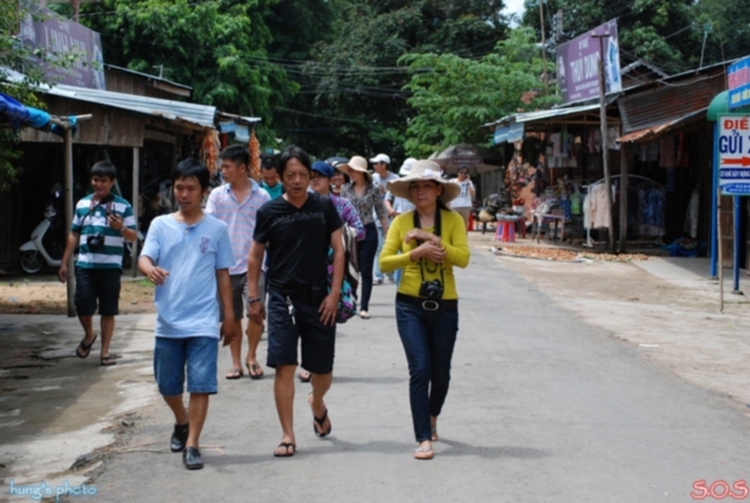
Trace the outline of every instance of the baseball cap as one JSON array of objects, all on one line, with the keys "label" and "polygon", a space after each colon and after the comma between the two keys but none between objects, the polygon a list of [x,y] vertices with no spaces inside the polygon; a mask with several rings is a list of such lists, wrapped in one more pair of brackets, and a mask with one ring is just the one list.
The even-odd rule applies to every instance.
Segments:
[{"label": "baseball cap", "polygon": [[372,163],[376,163],[383,162],[389,165],[391,164],[391,160],[389,156],[385,154],[381,153],[375,156],[375,157],[368,160]]},{"label": "baseball cap", "polygon": [[311,167],[312,171],[315,171],[319,173],[328,178],[330,178],[333,176],[334,172],[333,168],[327,163],[322,161],[317,161]]}]

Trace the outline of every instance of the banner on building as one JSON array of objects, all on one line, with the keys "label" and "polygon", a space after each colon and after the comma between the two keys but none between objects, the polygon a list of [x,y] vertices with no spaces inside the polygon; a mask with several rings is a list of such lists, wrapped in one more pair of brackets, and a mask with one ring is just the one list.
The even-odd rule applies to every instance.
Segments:
[{"label": "banner on building", "polygon": [[[605,89],[606,94],[618,92],[622,90],[617,24],[616,20],[612,20],[568,42],[557,47],[557,82],[562,94],[564,103],[570,103],[599,97],[599,82],[598,65],[600,57],[600,47],[604,47]],[[594,35],[610,35],[603,39],[600,46],[600,39]]]},{"label": "banner on building", "polygon": [[60,61],[60,64],[43,64],[47,79],[54,83],[104,90],[105,86],[104,66],[100,34],[73,21],[64,19],[47,9],[35,9],[34,15],[29,14],[22,20],[19,35],[24,44],[31,49],[40,49],[44,51],[47,59]]}]

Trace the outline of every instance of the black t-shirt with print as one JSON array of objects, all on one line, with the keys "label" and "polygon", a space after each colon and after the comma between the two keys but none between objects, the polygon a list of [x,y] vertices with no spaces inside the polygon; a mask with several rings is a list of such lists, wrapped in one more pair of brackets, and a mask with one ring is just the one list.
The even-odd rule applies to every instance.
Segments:
[{"label": "black t-shirt with print", "polygon": [[331,234],[343,225],[333,202],[327,197],[322,197],[315,193],[308,193],[308,198],[302,207],[298,208],[291,204],[283,197],[267,202],[258,210],[253,239],[267,246],[268,256],[267,280],[269,289],[285,293],[290,293],[307,291],[310,287],[326,285],[327,277],[327,257]]}]

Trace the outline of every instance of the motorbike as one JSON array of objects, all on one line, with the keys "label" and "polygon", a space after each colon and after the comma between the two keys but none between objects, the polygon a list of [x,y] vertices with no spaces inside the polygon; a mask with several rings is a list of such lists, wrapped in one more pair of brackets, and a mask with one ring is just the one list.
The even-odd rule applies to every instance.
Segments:
[{"label": "motorbike", "polygon": [[31,239],[23,244],[19,249],[21,251],[20,266],[23,271],[29,274],[34,274],[38,272],[46,265],[56,268],[60,266],[65,244],[65,232],[62,215],[62,187],[56,183],[51,192],[52,202],[46,207],[44,220],[38,224],[31,234]]}]

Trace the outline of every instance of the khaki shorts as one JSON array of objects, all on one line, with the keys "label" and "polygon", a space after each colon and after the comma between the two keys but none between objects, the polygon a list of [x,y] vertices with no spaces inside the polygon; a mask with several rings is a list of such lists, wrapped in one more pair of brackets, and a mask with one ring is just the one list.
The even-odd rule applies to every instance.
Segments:
[{"label": "khaki shorts", "polygon": [[[247,273],[242,274],[230,275],[230,279],[232,287],[232,302],[235,316],[235,320],[242,320],[245,312],[249,318],[248,293]],[[266,284],[265,272],[261,271],[260,273],[258,289],[260,297],[265,304],[265,282]],[[223,309],[221,312],[221,321],[223,321]]]}]

